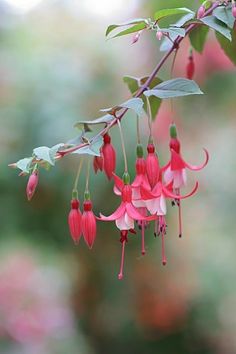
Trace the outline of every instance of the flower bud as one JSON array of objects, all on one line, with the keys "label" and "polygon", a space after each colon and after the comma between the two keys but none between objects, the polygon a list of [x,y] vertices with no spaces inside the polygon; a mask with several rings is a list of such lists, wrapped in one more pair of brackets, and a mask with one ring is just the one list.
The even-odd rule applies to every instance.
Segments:
[{"label": "flower bud", "polygon": [[111,179],[115,171],[116,163],[116,153],[114,148],[112,144],[111,143],[111,139],[108,133],[106,133],[103,138],[104,142],[104,144],[102,148],[103,162],[103,168],[109,180],[110,179]]},{"label": "flower bud", "polygon": [[100,156],[95,156],[93,160],[93,166],[95,174],[99,171],[98,170],[102,171],[103,169],[103,157],[102,155]]},{"label": "flower bud", "polygon": [[146,159],[146,171],[149,183],[152,189],[155,186],[158,181],[160,172],[159,162],[157,156],[155,152],[155,146],[152,144],[148,144],[147,148],[148,154],[148,155]]},{"label": "flower bud", "polygon": [[186,69],[186,74],[187,78],[191,80],[193,78],[195,70],[195,66],[192,54],[191,53],[188,59],[188,63]]},{"label": "flower bud", "polygon": [[201,5],[198,10],[197,13],[197,17],[198,19],[202,18],[205,14],[205,7],[202,5]]},{"label": "flower bud", "polygon": [[30,201],[32,198],[35,192],[38,182],[38,170],[35,170],[30,176],[28,180],[27,186],[26,189],[27,199]]},{"label": "flower bud", "polygon": [[92,210],[92,204],[90,200],[85,200],[83,204],[84,210],[83,214],[82,215],[82,230],[85,241],[90,249],[91,249],[94,243],[96,236],[96,219],[94,214]]},{"label": "flower bud", "polygon": [[82,233],[82,227],[81,222],[82,216],[81,212],[79,208],[79,200],[77,199],[72,199],[71,202],[71,209],[68,216],[68,223],[71,236],[75,243],[78,244]]},{"label": "flower bud", "polygon": [[232,14],[235,19],[236,17],[236,4],[234,3],[232,3]]},{"label": "flower bud", "polygon": [[141,31],[140,31],[136,33],[135,33],[132,38],[132,44],[134,44],[139,40],[141,33]]},{"label": "flower bud", "polygon": [[160,41],[162,39],[163,35],[164,34],[160,31],[157,31],[156,34],[157,39]]}]

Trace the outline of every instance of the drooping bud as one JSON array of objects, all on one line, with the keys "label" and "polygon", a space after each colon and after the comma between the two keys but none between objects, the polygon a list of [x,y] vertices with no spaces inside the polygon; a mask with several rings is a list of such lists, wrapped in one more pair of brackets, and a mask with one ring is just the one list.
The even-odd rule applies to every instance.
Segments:
[{"label": "drooping bud", "polygon": [[32,198],[35,192],[36,188],[38,184],[38,171],[36,168],[30,176],[28,180],[27,186],[26,188],[26,192],[28,201],[30,201]]},{"label": "drooping bud", "polygon": [[188,79],[192,80],[192,79],[194,75],[195,70],[195,66],[193,56],[191,52],[188,58],[188,61],[186,69],[186,75]]},{"label": "drooping bud", "polygon": [[135,33],[132,38],[132,44],[136,44],[134,43],[138,42],[139,39],[141,34],[141,31],[140,31],[136,33]]},{"label": "drooping bud", "polygon": [[147,148],[148,154],[146,160],[146,171],[149,183],[152,189],[155,186],[158,181],[160,172],[160,170],[158,158],[155,152],[155,146],[151,143],[152,144],[148,144]]},{"label": "drooping bud", "polygon": [[234,2],[232,2],[232,14],[235,19],[236,17],[236,3]]},{"label": "drooping bud", "polygon": [[82,215],[82,231],[85,241],[90,249],[91,249],[94,243],[96,236],[96,219],[94,214],[92,210],[92,204],[90,200],[86,199],[85,200],[83,204],[84,211]]},{"label": "drooping bud", "polygon": [[157,39],[160,41],[162,39],[163,35],[164,34],[160,31],[157,31],[156,34]]},{"label": "drooping bud", "polygon": [[82,222],[82,216],[81,212],[79,208],[79,200],[77,199],[72,199],[71,202],[71,209],[68,216],[68,223],[71,236],[75,243],[76,244],[78,244],[82,233],[82,225],[81,220]]},{"label": "drooping bud", "polygon": [[111,139],[108,133],[106,133],[103,138],[104,142],[104,144],[102,148],[103,162],[103,168],[109,180],[110,179],[111,179],[115,171],[116,165],[116,153],[114,148],[112,144],[111,143]]},{"label": "drooping bud", "polygon": [[178,139],[177,138],[177,131],[176,126],[174,123],[170,125],[170,137],[171,137],[169,145],[170,149],[172,149],[177,153],[179,154],[180,152],[180,143]]},{"label": "drooping bud", "polygon": [[197,13],[197,18],[200,19],[205,15],[205,9],[204,5],[201,5],[198,10]]},{"label": "drooping bud", "polygon": [[97,170],[103,171],[103,157],[101,153],[101,156],[95,156],[93,160],[93,166],[95,174],[99,171]]}]

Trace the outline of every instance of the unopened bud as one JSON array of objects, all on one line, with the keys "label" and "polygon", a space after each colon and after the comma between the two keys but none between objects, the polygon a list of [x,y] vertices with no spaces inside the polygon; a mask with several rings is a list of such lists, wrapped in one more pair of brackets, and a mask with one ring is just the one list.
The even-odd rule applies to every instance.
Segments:
[{"label": "unopened bud", "polygon": [[141,31],[140,31],[136,33],[135,33],[132,38],[132,44],[134,44],[139,40],[141,33]]},{"label": "unopened bud", "polygon": [[197,17],[198,19],[202,18],[205,14],[205,7],[202,5],[201,5],[198,10],[197,13]]},{"label": "unopened bud", "polygon": [[35,192],[38,182],[38,170],[35,170],[30,176],[28,181],[26,189],[27,199],[30,201],[32,198]]},{"label": "unopened bud", "polygon": [[156,34],[157,39],[160,41],[162,39],[163,35],[164,34],[160,31],[157,31]]}]

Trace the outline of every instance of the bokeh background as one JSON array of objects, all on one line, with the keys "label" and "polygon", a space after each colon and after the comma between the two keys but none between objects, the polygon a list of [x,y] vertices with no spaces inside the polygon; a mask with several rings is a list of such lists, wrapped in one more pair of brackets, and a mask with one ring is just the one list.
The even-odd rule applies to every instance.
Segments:
[{"label": "bokeh background", "polygon": [[[235,98],[236,86],[235,69],[219,47],[212,32],[202,56],[194,53],[196,64],[196,80],[206,95],[180,99],[174,102],[174,114],[168,101],[162,105],[153,128],[162,163],[168,160],[168,124],[174,119],[177,123],[185,157],[189,162],[198,163],[203,159],[202,147],[207,147],[211,157],[207,169],[190,176],[190,185],[197,179],[200,183],[199,194],[183,203],[184,234],[182,240],[178,239],[177,211],[169,206],[167,246],[168,265],[162,268],[160,258],[160,240],[154,238],[151,229],[147,234],[147,256],[140,257],[139,235],[131,237],[127,249],[124,281],[117,281],[121,249],[118,233],[114,225],[99,224],[96,242],[92,250],[88,250],[83,241],[75,248],[68,232],[67,221],[72,187],[79,159],[75,154],[61,161],[50,172],[42,171],[38,190],[33,200],[28,204],[25,195],[26,178],[17,176],[16,171],[8,168],[8,164],[30,155],[34,147],[65,142],[79,134],[73,126],[79,119],[99,117],[99,109],[112,106],[127,99],[130,95],[122,80],[123,75],[142,76],[149,74],[161,56],[158,43],[153,33],[144,34],[136,44],[132,46],[130,36],[106,42],[104,32],[107,25],[136,17],[152,16],[155,10],[165,7],[186,6],[197,8],[198,1],[150,0],[0,0],[0,7],[0,199],[0,354],[121,354],[186,354],[190,353],[213,354],[236,354],[236,254],[235,199],[236,147]],[[91,177],[91,191],[96,213],[109,214],[119,203],[112,193],[112,184],[100,173]],[[124,120],[125,138],[128,143],[128,160],[133,176],[135,156],[134,118],[131,114]],[[186,39],[177,57],[174,75],[184,76],[190,42]],[[162,80],[170,77],[170,62],[160,73]],[[147,143],[145,118],[142,118],[142,142]],[[120,150],[118,133],[115,128],[112,134],[114,145]],[[123,158],[119,152],[117,173],[122,173]],[[79,186],[81,200],[85,182],[82,175]]]}]

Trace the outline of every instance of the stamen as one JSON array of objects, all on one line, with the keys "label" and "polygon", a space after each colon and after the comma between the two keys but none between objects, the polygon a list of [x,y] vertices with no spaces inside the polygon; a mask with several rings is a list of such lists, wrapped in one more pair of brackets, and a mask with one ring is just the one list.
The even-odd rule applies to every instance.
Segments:
[{"label": "stamen", "polygon": [[160,216],[160,224],[162,225],[161,228],[162,229],[161,234],[162,250],[162,264],[165,265],[167,264],[167,261],[165,253],[165,240],[164,240],[166,232],[166,225],[164,216]]},{"label": "stamen", "polygon": [[145,255],[146,252],[145,247],[145,221],[143,221],[141,222],[142,230],[142,237],[141,241],[142,245],[142,249],[141,251],[142,255]]},{"label": "stamen", "polygon": [[[182,217],[181,206],[181,202],[182,201],[178,200],[178,210],[179,226],[179,236],[181,239],[182,235]],[[180,189],[178,189],[180,188],[176,189],[176,194],[179,195],[180,195]]]},{"label": "stamen", "polygon": [[154,235],[155,237],[158,236],[158,226],[159,228],[158,222],[158,218],[156,221],[155,219],[154,228]]},{"label": "stamen", "polygon": [[123,274],[124,264],[125,252],[125,248],[126,240],[127,239],[123,238],[122,243],[122,252],[121,256],[120,271],[118,275],[118,279],[121,280],[123,279]]}]

